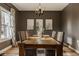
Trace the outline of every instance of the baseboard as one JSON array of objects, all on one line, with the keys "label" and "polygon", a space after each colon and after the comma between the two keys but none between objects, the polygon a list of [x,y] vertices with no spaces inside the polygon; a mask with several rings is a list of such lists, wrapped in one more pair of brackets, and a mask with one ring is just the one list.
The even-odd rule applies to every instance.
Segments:
[{"label": "baseboard", "polygon": [[78,54],[79,54],[79,51],[75,49],[70,46],[67,46],[74,51]]},{"label": "baseboard", "polygon": [[65,43],[63,44],[66,46],[78,54],[79,54],[79,51],[75,49],[69,45]]},{"label": "baseboard", "polygon": [[0,54],[2,53],[6,53],[4,52],[8,50],[13,47],[11,46],[13,45],[11,45],[7,47],[1,50],[0,49]]}]

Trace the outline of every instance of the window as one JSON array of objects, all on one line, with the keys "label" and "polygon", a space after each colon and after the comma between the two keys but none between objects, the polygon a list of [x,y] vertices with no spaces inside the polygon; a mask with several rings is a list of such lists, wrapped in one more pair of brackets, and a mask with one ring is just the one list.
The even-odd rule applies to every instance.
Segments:
[{"label": "window", "polygon": [[1,17],[0,22],[0,38],[2,39],[6,39],[4,38],[8,39],[12,39],[13,36],[15,32],[14,31],[15,29],[14,24],[14,20],[15,20],[13,15],[10,13],[12,12],[10,12],[5,9],[1,7],[0,8],[0,19]]}]

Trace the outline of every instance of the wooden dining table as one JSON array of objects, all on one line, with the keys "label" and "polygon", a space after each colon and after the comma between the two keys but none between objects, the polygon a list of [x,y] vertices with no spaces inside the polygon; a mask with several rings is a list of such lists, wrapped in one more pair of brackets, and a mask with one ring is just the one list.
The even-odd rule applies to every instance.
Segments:
[{"label": "wooden dining table", "polygon": [[[27,48],[37,48],[35,49],[40,48],[51,48],[56,50],[57,54],[57,56],[62,56],[63,54],[63,46],[61,44],[51,37],[46,38],[48,37],[44,38],[46,37],[39,38],[41,37],[29,37],[28,40],[23,41],[22,43],[19,43],[19,56],[26,56],[24,55],[28,52],[24,49]],[[25,54],[25,52],[26,52],[26,53]]]}]

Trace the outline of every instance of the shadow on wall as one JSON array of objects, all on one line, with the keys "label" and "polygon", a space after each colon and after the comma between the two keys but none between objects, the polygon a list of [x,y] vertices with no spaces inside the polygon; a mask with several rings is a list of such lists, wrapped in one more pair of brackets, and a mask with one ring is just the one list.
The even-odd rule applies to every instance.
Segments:
[{"label": "shadow on wall", "polygon": [[76,37],[72,36],[69,37],[68,36],[66,42],[70,45],[72,45],[70,46],[77,50],[79,50],[79,40],[76,39]]},{"label": "shadow on wall", "polygon": [[72,47],[78,50],[79,50],[79,40],[78,40],[74,37],[72,37]]},{"label": "shadow on wall", "polygon": [[72,45],[71,46],[76,49],[77,43],[77,41],[75,37],[73,35],[72,40]]}]

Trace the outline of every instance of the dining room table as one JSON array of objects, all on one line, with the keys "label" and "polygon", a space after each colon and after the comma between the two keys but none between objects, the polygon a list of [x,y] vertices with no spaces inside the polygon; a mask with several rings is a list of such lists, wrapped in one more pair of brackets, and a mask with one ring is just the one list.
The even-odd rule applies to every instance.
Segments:
[{"label": "dining room table", "polygon": [[51,48],[56,50],[57,57],[58,56],[63,56],[63,45],[60,43],[55,39],[51,37],[36,37],[38,36],[34,37],[36,36],[30,36],[32,37],[27,37],[29,38],[21,43],[19,43],[19,56],[26,56],[24,55],[28,52],[24,49],[27,48],[37,48],[35,49],[40,48]]}]

